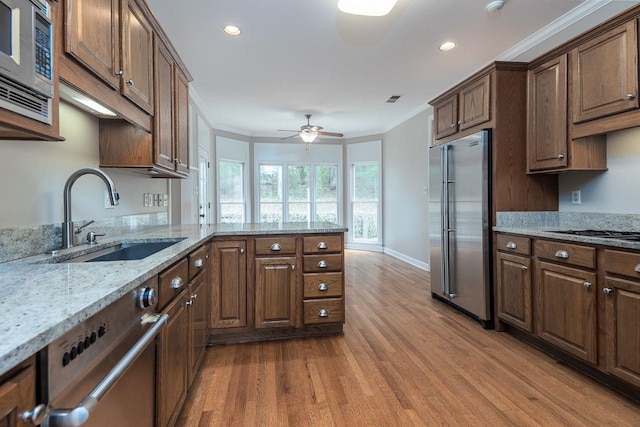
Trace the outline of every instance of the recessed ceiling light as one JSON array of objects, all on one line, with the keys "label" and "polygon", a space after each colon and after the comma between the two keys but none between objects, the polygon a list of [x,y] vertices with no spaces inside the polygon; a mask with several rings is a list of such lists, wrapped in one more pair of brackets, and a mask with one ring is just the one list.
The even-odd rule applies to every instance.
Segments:
[{"label": "recessed ceiling light", "polygon": [[446,42],[441,45],[440,45],[439,49],[442,51],[448,51],[453,49],[456,47],[456,43],[452,42]]},{"label": "recessed ceiling light", "polygon": [[504,7],[505,1],[501,0],[497,0],[489,3],[486,8],[489,13],[491,13],[496,12],[500,10]]},{"label": "recessed ceiling light", "polygon": [[236,36],[240,35],[242,31],[241,30],[238,26],[232,25],[226,25],[223,29],[223,31],[227,34],[232,36]]}]

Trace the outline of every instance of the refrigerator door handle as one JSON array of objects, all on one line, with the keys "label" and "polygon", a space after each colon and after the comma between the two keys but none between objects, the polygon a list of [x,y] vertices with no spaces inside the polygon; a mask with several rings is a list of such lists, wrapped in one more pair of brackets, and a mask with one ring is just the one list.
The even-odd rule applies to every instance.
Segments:
[{"label": "refrigerator door handle", "polygon": [[441,203],[441,220],[442,228],[441,251],[442,257],[441,255],[442,272],[441,276],[442,286],[442,291],[445,295],[449,294],[449,288],[450,284],[449,277],[449,208],[449,190],[448,186],[449,182],[449,162],[448,155],[449,145],[442,146],[441,164],[442,178]]}]

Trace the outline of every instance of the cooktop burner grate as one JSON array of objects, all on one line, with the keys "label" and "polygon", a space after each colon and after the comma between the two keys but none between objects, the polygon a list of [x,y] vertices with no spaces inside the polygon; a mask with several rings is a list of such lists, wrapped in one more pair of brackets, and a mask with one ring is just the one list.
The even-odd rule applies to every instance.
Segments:
[{"label": "cooktop burner grate", "polygon": [[554,232],[562,234],[568,234],[573,235],[594,237],[607,238],[630,240],[640,240],[640,232],[632,231],[599,230],[560,230]]}]

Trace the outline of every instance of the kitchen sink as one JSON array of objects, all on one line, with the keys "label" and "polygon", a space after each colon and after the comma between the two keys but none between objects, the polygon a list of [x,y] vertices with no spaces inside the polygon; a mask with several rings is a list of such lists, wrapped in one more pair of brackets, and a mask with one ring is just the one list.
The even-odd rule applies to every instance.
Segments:
[{"label": "kitchen sink", "polygon": [[143,259],[177,243],[183,239],[177,240],[134,243],[123,243],[110,247],[62,261],[65,263],[93,262],[138,260]]}]

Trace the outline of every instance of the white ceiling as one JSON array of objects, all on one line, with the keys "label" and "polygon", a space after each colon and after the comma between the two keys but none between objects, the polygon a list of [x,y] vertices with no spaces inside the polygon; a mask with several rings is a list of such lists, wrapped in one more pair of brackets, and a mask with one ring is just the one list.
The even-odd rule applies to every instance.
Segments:
[{"label": "white ceiling", "polygon": [[[508,60],[531,60],[547,50],[639,2],[630,0],[508,0],[501,11],[491,14],[485,9],[490,0],[400,0],[389,16],[376,18],[347,15],[337,10],[337,0],[189,0],[182,2],[171,0],[146,0],[193,76],[191,93],[211,125],[215,128],[252,136],[288,136],[276,129],[297,129],[305,123],[304,113],[314,114],[310,123],[322,126],[328,131],[344,133],[346,138],[383,133],[425,109],[430,100],[497,58]],[[239,26],[244,31],[240,37],[230,37],[222,32],[223,25],[231,23]],[[459,46],[451,52],[440,52],[437,47],[446,40],[454,40]],[[403,95],[396,104],[384,103],[391,95]]]}]

